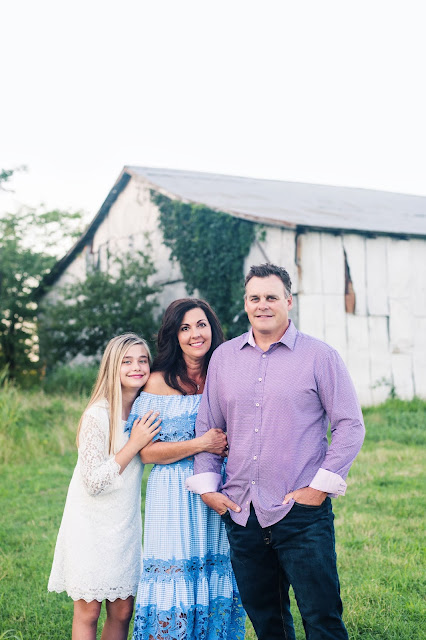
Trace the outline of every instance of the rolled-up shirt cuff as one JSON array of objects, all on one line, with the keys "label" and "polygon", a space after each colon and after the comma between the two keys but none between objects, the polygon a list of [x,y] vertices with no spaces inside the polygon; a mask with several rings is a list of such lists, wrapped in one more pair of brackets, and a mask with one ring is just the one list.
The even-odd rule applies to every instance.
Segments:
[{"label": "rolled-up shirt cuff", "polygon": [[194,493],[201,494],[209,492],[217,492],[221,484],[222,480],[221,474],[216,473],[212,472],[204,472],[192,476],[186,479],[185,484],[186,489]]},{"label": "rolled-up shirt cuff", "polygon": [[328,493],[333,497],[336,497],[340,495],[345,495],[347,484],[340,475],[322,468],[320,468],[309,486],[314,489]]}]

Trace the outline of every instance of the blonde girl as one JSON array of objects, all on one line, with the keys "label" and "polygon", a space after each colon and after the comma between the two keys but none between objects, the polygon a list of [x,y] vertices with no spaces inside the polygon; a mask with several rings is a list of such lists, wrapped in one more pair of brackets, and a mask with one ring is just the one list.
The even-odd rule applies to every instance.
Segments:
[{"label": "blonde girl", "polygon": [[141,524],[140,491],[143,468],[139,453],[160,431],[159,413],[150,411],[134,423],[130,436],[124,429],[132,404],[150,375],[151,356],[147,343],[136,334],[128,333],[112,338],[105,349],[93,393],[79,423],[77,435],[78,459],[69,488],[62,521],[58,535],[48,589],[57,592],[65,591],[74,601],[72,640],[96,640],[97,625],[102,601],[106,601],[107,618],[102,631],[102,640],[126,640],[133,609],[133,602],[141,572]]}]

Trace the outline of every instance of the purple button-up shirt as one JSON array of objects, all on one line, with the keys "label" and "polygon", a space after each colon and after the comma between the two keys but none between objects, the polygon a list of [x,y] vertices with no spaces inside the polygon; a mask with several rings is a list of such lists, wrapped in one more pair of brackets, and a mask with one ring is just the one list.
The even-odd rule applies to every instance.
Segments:
[{"label": "purple button-up shirt", "polygon": [[[219,346],[212,355],[196,425],[197,437],[213,426],[227,431],[229,449],[225,482],[220,490],[241,507],[241,513],[229,512],[236,523],[245,526],[252,502],[261,527],[266,527],[284,518],[294,504],[282,505],[283,499],[288,492],[310,485],[320,475],[344,479],[363,442],[365,430],[361,411],[354,387],[343,361],[335,350],[324,342],[302,333],[291,322],[280,341],[274,344],[264,353],[256,344],[251,331]],[[218,456],[204,452],[196,455],[194,474],[220,474],[222,459]],[[331,425],[332,441],[328,446],[327,433],[329,421]]]}]

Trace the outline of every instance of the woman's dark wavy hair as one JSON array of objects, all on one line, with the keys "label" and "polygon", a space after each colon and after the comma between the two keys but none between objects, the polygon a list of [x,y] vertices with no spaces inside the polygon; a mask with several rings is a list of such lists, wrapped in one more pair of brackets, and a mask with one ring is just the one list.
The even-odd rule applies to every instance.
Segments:
[{"label": "woman's dark wavy hair", "polygon": [[213,352],[225,339],[217,316],[209,304],[203,300],[194,298],[184,298],[173,301],[166,310],[157,337],[157,355],[154,360],[152,371],[159,371],[163,372],[166,384],[183,394],[188,395],[181,383],[197,391],[197,386],[188,376],[183,354],[178,339],[178,332],[181,326],[184,315],[189,311],[195,308],[199,308],[204,312],[211,327],[212,335],[212,344],[203,361],[202,373],[205,378],[210,359]]}]

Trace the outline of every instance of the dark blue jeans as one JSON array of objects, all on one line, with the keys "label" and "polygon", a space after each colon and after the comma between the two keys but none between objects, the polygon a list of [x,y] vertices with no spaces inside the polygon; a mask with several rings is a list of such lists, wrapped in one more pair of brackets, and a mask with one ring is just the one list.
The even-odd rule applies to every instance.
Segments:
[{"label": "dark blue jeans", "polygon": [[243,604],[256,632],[258,640],[296,640],[292,617],[290,612],[289,585],[293,588],[302,619],[307,640],[347,640],[348,636],[342,620],[342,605],[336,563],[333,515],[330,498],[326,499],[319,507],[295,504],[285,518],[267,528],[261,528],[252,506],[246,528],[235,524],[228,513],[223,516],[230,544],[232,564]]}]

